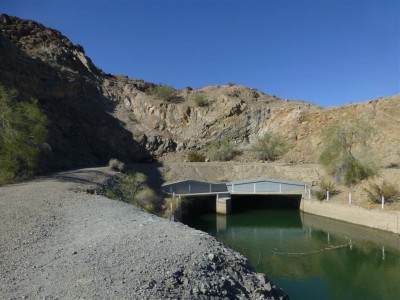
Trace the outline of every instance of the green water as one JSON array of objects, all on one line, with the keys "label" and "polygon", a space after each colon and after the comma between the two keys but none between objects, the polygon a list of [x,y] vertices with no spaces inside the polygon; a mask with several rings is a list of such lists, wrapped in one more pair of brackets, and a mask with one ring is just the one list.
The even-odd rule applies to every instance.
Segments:
[{"label": "green water", "polygon": [[276,284],[282,288],[293,299],[394,299],[400,299],[400,238],[396,235],[301,213],[295,210],[251,210],[226,216],[218,216],[213,213],[187,217],[183,221],[190,226],[208,232],[228,246],[236,250],[249,259],[258,272],[263,272]]}]

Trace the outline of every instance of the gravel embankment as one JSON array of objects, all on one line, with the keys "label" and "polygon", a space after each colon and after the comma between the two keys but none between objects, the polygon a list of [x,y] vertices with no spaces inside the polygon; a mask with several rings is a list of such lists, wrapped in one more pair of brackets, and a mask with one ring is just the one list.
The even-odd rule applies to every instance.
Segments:
[{"label": "gravel embankment", "polygon": [[31,182],[0,188],[0,299],[99,299],[259,299],[286,299],[282,291],[271,283],[264,275],[255,273],[244,257],[220,243],[207,234],[178,223],[174,223],[143,212],[130,205],[100,196],[79,192],[91,188],[111,174],[105,169],[88,169],[64,173]]}]

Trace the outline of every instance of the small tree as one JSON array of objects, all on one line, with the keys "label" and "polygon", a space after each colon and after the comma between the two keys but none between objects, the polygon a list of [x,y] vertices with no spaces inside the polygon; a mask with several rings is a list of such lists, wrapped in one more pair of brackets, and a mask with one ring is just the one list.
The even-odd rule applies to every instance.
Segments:
[{"label": "small tree", "polygon": [[284,155],[289,149],[288,145],[285,142],[281,136],[273,135],[269,132],[267,132],[252,146],[252,150],[255,155],[258,159],[264,160],[268,160],[273,161]]},{"label": "small tree", "polygon": [[41,150],[41,145],[45,142],[47,135],[47,128],[48,118],[38,109],[38,102],[35,100],[24,101],[22,102],[17,100],[17,92],[14,90],[8,90],[0,84],[0,185],[11,182],[15,180],[29,178],[36,172],[38,158]]},{"label": "small tree", "polygon": [[347,122],[343,124],[330,127],[326,130],[323,139],[324,147],[319,157],[319,163],[325,167],[327,171],[335,177],[338,182],[342,182],[348,185],[354,184],[375,174],[375,169],[371,162],[362,159],[367,156],[367,143],[374,131],[372,127],[365,121],[360,120],[353,122]]}]

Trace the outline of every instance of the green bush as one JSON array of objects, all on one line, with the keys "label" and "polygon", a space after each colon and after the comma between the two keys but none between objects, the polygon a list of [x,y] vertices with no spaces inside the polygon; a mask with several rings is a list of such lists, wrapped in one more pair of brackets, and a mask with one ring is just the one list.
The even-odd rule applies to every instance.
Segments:
[{"label": "green bush", "polygon": [[218,161],[228,161],[232,159],[236,156],[240,154],[241,153],[237,149],[233,144],[230,138],[224,138],[222,139],[214,142],[209,145],[208,150],[208,155],[211,160]]},{"label": "green bush", "polygon": [[328,181],[322,180],[320,184],[319,185],[319,189],[315,191],[314,190],[314,194],[318,200],[322,200],[326,199],[328,190],[331,196],[333,196],[339,193],[339,192],[336,188],[336,187],[332,182]]},{"label": "green bush", "polygon": [[176,90],[172,86],[166,85],[157,85],[159,86],[155,86],[152,90],[152,93],[157,97],[161,99],[166,102],[171,102],[175,100],[176,96]]},{"label": "green bush", "polygon": [[349,186],[369,177],[376,173],[373,163],[366,160],[362,160],[363,157],[372,157],[372,155],[368,155],[367,144],[374,131],[367,121],[359,120],[360,121],[348,122],[330,127],[325,131],[323,139],[323,148],[319,157],[319,163],[323,165],[328,172],[335,177],[338,182],[341,182]]},{"label": "green bush", "polygon": [[384,181],[380,184],[374,183],[370,184],[368,189],[363,189],[366,191],[367,195],[369,201],[375,203],[381,203],[381,198],[383,197],[385,198],[385,202],[398,202],[400,199],[400,192],[394,184]]},{"label": "green bush", "polygon": [[208,104],[207,96],[204,93],[200,92],[196,92],[192,97],[192,99],[198,107],[203,107],[208,106],[209,102]]},{"label": "green bush", "polygon": [[188,155],[188,161],[191,162],[204,162],[206,157],[205,156],[194,151],[191,151]]},{"label": "green bush", "polygon": [[146,185],[147,177],[141,173],[131,172],[131,173],[124,175],[121,177],[114,177],[109,180],[105,185],[101,193],[110,199],[114,199],[129,203],[141,208],[146,211],[153,213],[160,213],[162,208],[163,201],[161,197],[159,196]]},{"label": "green bush", "polygon": [[343,159],[343,169],[344,183],[349,186],[357,183],[362,180],[366,179],[376,174],[376,173],[375,169],[370,167],[365,163],[363,163],[352,156],[348,156],[344,161]]},{"label": "green bush", "polygon": [[273,135],[271,133],[267,132],[253,145],[251,150],[259,160],[267,160],[272,161],[276,160],[285,154],[289,149],[288,145],[285,142],[281,136]]},{"label": "green bush", "polygon": [[0,185],[10,183],[17,180],[27,179],[33,176],[36,172],[38,159],[41,149],[42,144],[46,141],[48,119],[39,109],[37,100],[21,101],[17,101],[17,92],[14,90],[7,90],[4,86],[0,85]]}]

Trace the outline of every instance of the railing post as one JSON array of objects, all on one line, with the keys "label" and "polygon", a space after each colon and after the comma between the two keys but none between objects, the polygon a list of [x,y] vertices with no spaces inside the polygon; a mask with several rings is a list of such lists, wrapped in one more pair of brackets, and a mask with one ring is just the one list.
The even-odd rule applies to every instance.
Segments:
[{"label": "railing post", "polygon": [[188,187],[189,189],[189,195],[191,192],[191,188],[190,183]]},{"label": "railing post", "polygon": [[349,196],[349,205],[352,205],[352,194],[350,191]]},{"label": "railing post", "polygon": [[212,191],[212,184],[210,184],[209,188],[210,186],[210,194]]},{"label": "railing post", "polygon": [[330,194],[328,190],[327,192],[327,201],[331,200],[330,199]]},{"label": "railing post", "polygon": [[232,194],[234,191],[234,183],[232,183]]},{"label": "railing post", "polygon": [[385,201],[385,199],[383,195],[381,201],[381,205],[382,211],[384,209]]},{"label": "railing post", "polygon": [[279,187],[279,192],[282,193],[282,184],[280,182]]},{"label": "railing post", "polygon": [[253,188],[253,193],[256,193],[256,183],[252,184],[254,185]]},{"label": "railing post", "polygon": [[308,198],[310,201],[311,197],[311,188],[309,188],[308,191]]}]

